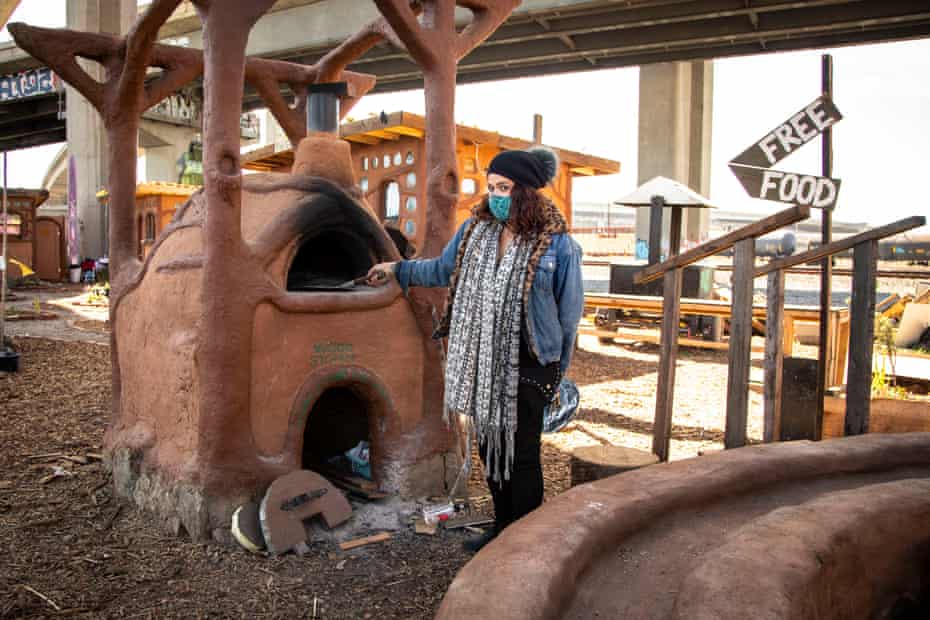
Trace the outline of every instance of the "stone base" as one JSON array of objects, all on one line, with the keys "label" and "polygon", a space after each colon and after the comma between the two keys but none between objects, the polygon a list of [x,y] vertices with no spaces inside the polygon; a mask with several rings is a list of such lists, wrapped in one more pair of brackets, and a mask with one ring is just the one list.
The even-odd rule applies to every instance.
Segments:
[{"label": "stone base", "polygon": [[[232,514],[237,507],[253,499],[246,491],[234,491],[229,495],[209,496],[203,486],[190,481],[171,477],[160,471],[146,466],[141,451],[120,447],[111,451],[108,460],[117,496],[130,501],[154,519],[159,529],[172,536],[186,536],[195,541],[213,540],[226,544],[232,544],[233,540],[229,532]],[[454,453],[432,455],[412,465],[392,467],[396,474],[392,479],[382,483],[382,488],[396,495],[385,504],[394,507],[400,512],[406,513],[411,510],[411,499],[445,495],[449,492],[459,470],[460,460]],[[380,508],[374,512],[384,512]]]}]

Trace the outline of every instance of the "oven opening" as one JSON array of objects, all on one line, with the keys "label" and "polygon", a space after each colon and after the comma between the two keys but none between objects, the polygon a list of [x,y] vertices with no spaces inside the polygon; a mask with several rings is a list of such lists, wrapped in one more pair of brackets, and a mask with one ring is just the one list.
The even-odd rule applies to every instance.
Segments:
[{"label": "oven opening", "polygon": [[302,458],[302,467],[326,475],[344,478],[358,477],[369,480],[373,480],[369,451],[370,442],[368,414],[369,403],[355,391],[348,387],[329,388],[318,398],[308,415],[304,434]]},{"label": "oven opening", "polygon": [[304,238],[294,258],[288,273],[287,284],[287,291],[341,290],[352,291],[354,279],[365,275],[375,263],[371,249],[362,237],[347,231],[329,230]]}]

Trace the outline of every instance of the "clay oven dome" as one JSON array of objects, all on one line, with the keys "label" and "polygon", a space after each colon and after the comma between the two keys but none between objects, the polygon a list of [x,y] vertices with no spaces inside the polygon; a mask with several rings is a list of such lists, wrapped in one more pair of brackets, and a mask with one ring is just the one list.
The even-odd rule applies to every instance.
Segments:
[{"label": "clay oven dome", "polygon": [[[399,259],[394,243],[353,189],[315,175],[273,173],[243,176],[240,256],[233,282],[207,282],[203,272],[204,196],[196,193],[162,234],[144,265],[145,273],[138,286],[124,297],[115,330],[120,342],[135,344],[119,354],[122,411],[106,437],[114,456],[114,473],[119,491],[157,514],[176,531],[180,525],[197,537],[225,524],[233,507],[259,495],[275,477],[294,469],[309,469],[365,439],[371,443],[372,476],[381,490],[408,496],[441,493],[456,462],[446,458],[451,442],[437,412],[424,411],[422,392],[425,373],[441,371],[423,366],[425,341],[409,304],[396,285],[376,288],[350,283],[378,262]],[[234,360],[237,385],[201,385],[197,370],[203,321],[227,321],[242,358]],[[310,161],[296,163],[294,169],[346,181],[337,171],[327,171],[348,147],[333,138],[317,137],[301,144],[315,149]],[[203,299],[217,285],[240,290],[241,307],[229,309],[229,316],[204,316]],[[241,411],[214,411],[209,405],[212,391],[235,390],[248,405]]]}]

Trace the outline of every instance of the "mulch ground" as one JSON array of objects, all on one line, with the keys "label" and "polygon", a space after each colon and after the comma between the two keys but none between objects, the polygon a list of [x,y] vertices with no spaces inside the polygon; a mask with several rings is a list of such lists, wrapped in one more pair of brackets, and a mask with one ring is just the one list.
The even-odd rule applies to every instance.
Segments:
[{"label": "mulch ground", "polygon": [[[0,618],[77,616],[87,618],[180,618],[225,617],[276,618],[311,617],[315,599],[319,618],[432,618],[449,583],[470,557],[459,546],[467,534],[449,530],[431,538],[400,530],[387,542],[343,552],[331,542],[311,544],[311,553],[270,558],[252,555],[238,548],[165,537],[143,514],[113,496],[106,468],[96,456],[102,452],[103,434],[110,413],[109,352],[107,345],[20,337],[16,341],[22,356],[21,372],[0,374],[0,444],[0,533],[7,553],[0,554]],[[563,432],[545,436],[543,452],[547,499],[568,489],[570,451],[579,446],[611,443],[650,450],[658,349],[652,345],[600,344],[594,337],[584,337],[570,373],[582,391],[582,410]],[[693,456],[703,449],[720,447],[726,376],[726,353],[682,350],[679,366],[672,458]],[[759,435],[761,398],[754,394],[750,434]],[[480,470],[472,474],[471,493],[484,494]],[[476,511],[490,513],[487,495],[474,500]]]}]

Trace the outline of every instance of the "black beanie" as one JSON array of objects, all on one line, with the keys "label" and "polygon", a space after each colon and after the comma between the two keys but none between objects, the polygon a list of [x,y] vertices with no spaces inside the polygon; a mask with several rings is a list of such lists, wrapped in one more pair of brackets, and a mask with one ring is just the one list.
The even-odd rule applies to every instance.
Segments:
[{"label": "black beanie", "polygon": [[503,151],[493,158],[487,170],[488,173],[496,173],[522,185],[537,189],[541,188],[554,178],[558,167],[556,155],[552,151],[542,148],[533,148],[528,150],[515,150]]}]

